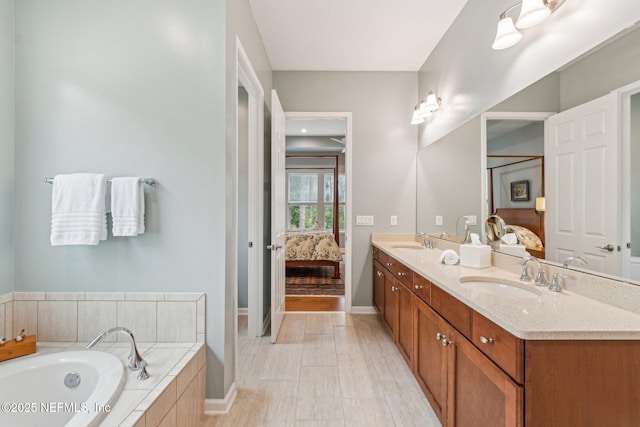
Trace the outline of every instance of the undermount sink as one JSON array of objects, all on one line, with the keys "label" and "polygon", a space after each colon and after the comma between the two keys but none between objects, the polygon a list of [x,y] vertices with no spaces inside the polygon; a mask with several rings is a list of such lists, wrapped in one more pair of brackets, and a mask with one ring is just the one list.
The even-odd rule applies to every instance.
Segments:
[{"label": "undermount sink", "polygon": [[511,298],[518,298],[537,299],[542,296],[542,292],[530,285],[506,279],[480,276],[463,276],[458,279],[462,287],[480,293]]},{"label": "undermount sink", "polygon": [[390,246],[393,248],[400,249],[398,248],[405,249],[412,249],[419,250],[424,249],[421,245],[415,244],[396,244]]}]

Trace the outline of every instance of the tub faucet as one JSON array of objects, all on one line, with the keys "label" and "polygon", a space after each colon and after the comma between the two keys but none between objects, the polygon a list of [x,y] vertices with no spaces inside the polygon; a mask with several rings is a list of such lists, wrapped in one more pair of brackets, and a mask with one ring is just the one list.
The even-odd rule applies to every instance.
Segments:
[{"label": "tub faucet", "polygon": [[109,335],[117,332],[121,332],[128,336],[131,344],[131,351],[128,358],[129,362],[128,366],[131,371],[141,371],[137,377],[138,380],[144,380],[148,378],[148,374],[146,370],[146,361],[139,355],[133,334],[129,329],[117,326],[119,327],[114,327],[107,330],[102,333],[89,343],[86,348],[91,349],[97,345]]},{"label": "tub faucet", "polygon": [[563,268],[568,268],[570,264],[574,261],[578,261],[581,265],[587,265],[588,263],[586,260],[581,257],[577,256],[570,256],[565,260],[563,264]]}]

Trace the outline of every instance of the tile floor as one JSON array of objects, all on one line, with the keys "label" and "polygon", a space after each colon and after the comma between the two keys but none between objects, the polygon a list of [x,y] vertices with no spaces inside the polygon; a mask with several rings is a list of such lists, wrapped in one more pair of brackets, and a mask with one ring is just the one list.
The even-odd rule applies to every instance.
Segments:
[{"label": "tile floor", "polygon": [[282,426],[286,427],[363,426],[370,427],[405,426],[436,427],[440,424],[415,380],[381,323],[375,315],[356,315],[341,313],[286,313],[277,344],[270,344],[269,338],[250,338],[246,336],[246,316],[239,316],[238,394],[231,411],[225,415],[206,417],[200,427]]}]

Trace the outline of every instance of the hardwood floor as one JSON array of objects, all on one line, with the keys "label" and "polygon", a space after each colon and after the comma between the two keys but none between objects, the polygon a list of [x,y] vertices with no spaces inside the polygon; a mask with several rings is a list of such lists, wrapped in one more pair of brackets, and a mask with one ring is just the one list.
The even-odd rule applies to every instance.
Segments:
[{"label": "hardwood floor", "polygon": [[317,311],[328,312],[326,311],[343,312],[345,309],[345,300],[344,296],[285,296],[285,311],[289,312],[304,311],[306,312],[311,311]]},{"label": "hardwood floor", "polygon": [[326,426],[355,427],[382,427],[405,426],[436,427],[440,424],[406,364],[376,315],[337,313],[286,313],[277,344],[271,345],[269,337],[253,338],[246,337],[246,316],[239,316],[238,359],[237,385],[238,394],[229,414],[205,417],[200,427],[252,427],[273,426],[296,427]]}]

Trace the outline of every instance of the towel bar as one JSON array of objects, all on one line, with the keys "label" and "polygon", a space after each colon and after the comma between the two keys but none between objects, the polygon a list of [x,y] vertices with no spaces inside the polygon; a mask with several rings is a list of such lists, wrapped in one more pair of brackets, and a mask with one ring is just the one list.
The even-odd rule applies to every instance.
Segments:
[{"label": "towel bar", "polygon": [[[141,178],[140,181],[150,186],[156,187],[156,180],[153,178]],[[43,182],[53,184],[54,178],[45,178]],[[106,181],[111,182],[111,178]]]}]

